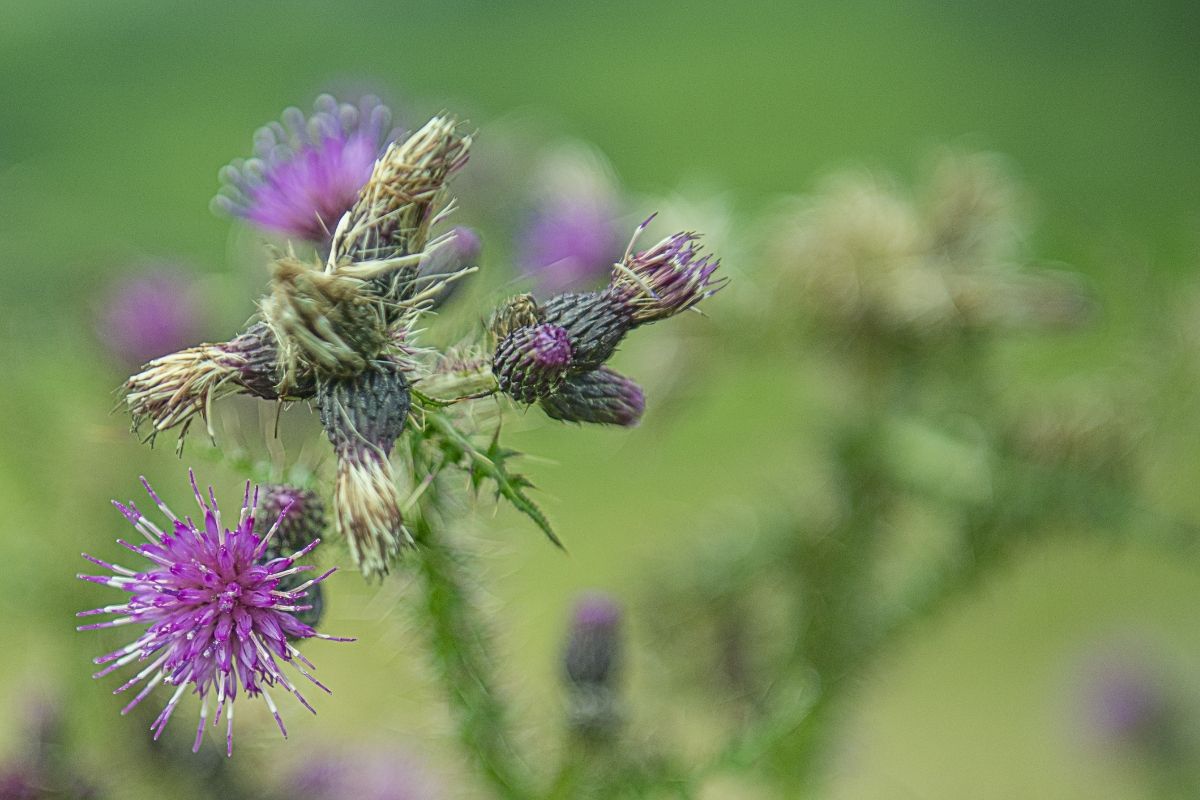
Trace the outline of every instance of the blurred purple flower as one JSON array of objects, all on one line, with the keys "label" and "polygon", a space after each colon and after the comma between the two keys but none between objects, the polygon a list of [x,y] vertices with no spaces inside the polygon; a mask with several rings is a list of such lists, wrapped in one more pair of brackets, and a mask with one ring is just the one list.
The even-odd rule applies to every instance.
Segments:
[{"label": "blurred purple flower", "polygon": [[569,685],[580,687],[612,687],[620,670],[621,652],[620,627],[623,613],[615,599],[605,593],[593,592],[580,596],[574,608],[564,654],[564,672]]},{"label": "blurred purple flower", "polygon": [[100,308],[96,325],[97,335],[108,350],[125,365],[138,366],[158,357],[186,347],[200,337],[203,326],[200,307],[190,283],[179,270],[162,266],[118,278],[108,291],[104,305]]},{"label": "blurred purple flower", "polygon": [[82,617],[116,613],[116,619],[79,626],[83,630],[145,624],[146,628],[132,643],[94,660],[105,666],[92,677],[99,678],[133,662],[153,661],[115,691],[119,693],[146,682],[121,714],[137,706],[160,682],[177,688],[151,727],[156,740],[161,734],[188,686],[201,698],[201,714],[192,751],[198,751],[209,711],[209,695],[215,691],[217,705],[213,725],[227,709],[226,751],[232,753],[233,707],[240,687],[249,696],[262,695],[285,738],[286,730],[267,686],[281,686],[315,714],[311,706],[281,669],[279,660],[287,663],[322,690],[329,691],[304,668],[312,666],[288,638],[330,638],[299,621],[294,614],[307,609],[306,590],[324,580],[333,569],[287,591],[280,586],[284,578],[313,568],[294,564],[320,543],[316,539],[293,555],[262,562],[275,528],[262,538],[253,531],[258,492],[247,483],[240,516],[234,528],[224,528],[211,488],[206,501],[192,474],[191,483],[204,523],[198,528],[189,517],[178,518],[142,479],[148,494],[171,523],[166,533],[147,518],[132,503],[114,505],[149,542],[135,545],[119,538],[121,546],[153,562],[147,571],[134,571],[84,554],[85,559],[114,573],[108,576],[79,575],[81,579],[129,592],[129,600],[77,614]]},{"label": "blurred purple flower", "polygon": [[1081,671],[1081,715],[1087,738],[1104,747],[1129,750],[1168,759],[1177,751],[1179,730],[1177,725],[1179,709],[1173,688],[1159,670],[1127,648],[1097,653],[1087,660]]},{"label": "blurred purple flower", "polygon": [[348,797],[357,800],[423,800],[443,795],[435,787],[426,771],[407,755],[378,747],[338,751],[322,751],[307,758],[285,780],[287,794],[312,800],[341,800]]},{"label": "blurred purple flower", "polygon": [[524,273],[535,280],[539,294],[550,295],[565,291],[590,287],[607,279],[623,245],[622,232],[618,225],[619,203],[615,180],[601,156],[582,148],[567,147],[552,153],[544,159],[536,178],[538,184],[533,210],[517,241],[519,264]]},{"label": "blurred purple flower", "polygon": [[374,163],[397,132],[392,129],[392,112],[375,97],[367,95],[356,105],[340,104],[330,95],[320,95],[314,103],[314,114],[307,118],[297,107],[284,110],[280,122],[273,122],[254,133],[254,157],[233,162],[219,172],[222,188],[212,204],[216,210],[241,218],[262,229],[306,240],[318,246],[326,244],[342,215],[349,210],[370,175]]}]

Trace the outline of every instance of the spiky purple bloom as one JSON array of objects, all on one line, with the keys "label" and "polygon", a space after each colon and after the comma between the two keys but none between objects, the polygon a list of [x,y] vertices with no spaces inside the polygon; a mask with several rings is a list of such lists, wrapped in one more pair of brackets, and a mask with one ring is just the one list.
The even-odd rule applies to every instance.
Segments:
[{"label": "spiky purple bloom", "polygon": [[297,619],[295,613],[306,610],[307,590],[333,574],[333,569],[287,590],[280,586],[285,578],[314,568],[295,563],[319,544],[319,538],[291,555],[264,562],[263,558],[279,523],[261,537],[253,531],[259,492],[247,483],[240,515],[234,528],[225,528],[211,488],[205,498],[189,472],[194,495],[202,513],[202,526],[175,515],[142,478],[147,493],[172,524],[166,533],[130,504],[113,503],[148,542],[136,545],[119,538],[120,545],[152,562],[148,570],[136,571],[84,554],[85,559],[114,573],[110,576],[78,575],[80,579],[119,589],[130,594],[128,601],[78,613],[82,617],[103,614],[118,614],[116,619],[79,626],[79,631],[145,624],[145,630],[130,644],[93,660],[104,667],[93,676],[99,678],[133,662],[151,662],[113,693],[145,683],[121,714],[137,706],[160,682],[177,688],[152,725],[154,739],[159,738],[187,687],[200,697],[201,709],[193,750],[198,751],[208,717],[210,694],[216,697],[215,726],[224,710],[227,717],[226,752],[232,754],[233,706],[240,689],[250,696],[262,695],[285,738],[287,733],[268,687],[281,686],[315,714],[313,708],[283,671],[280,662],[285,662],[323,691],[330,691],[309,673],[310,663],[288,639],[320,638],[346,642],[317,632]]},{"label": "spiky purple bloom", "polygon": [[157,267],[134,274],[121,276],[110,287],[97,315],[96,332],[104,346],[123,364],[136,367],[162,355],[181,349],[201,337],[202,329],[201,307],[190,284],[179,271],[165,267]]},{"label": "spiky purple bloom", "polygon": [[605,366],[567,378],[552,395],[540,399],[540,404],[549,417],[556,420],[573,422],[617,425],[629,428],[638,424],[645,409],[644,392],[636,382]]},{"label": "spiky purple bloom", "polygon": [[572,359],[572,347],[567,331],[555,325],[540,324],[516,329],[499,343],[493,357],[493,372],[502,391],[521,402],[531,403],[554,392],[565,378]]},{"label": "spiky purple bloom", "polygon": [[307,119],[297,107],[284,110],[280,122],[272,122],[254,133],[254,157],[233,162],[220,171],[221,191],[213,201],[216,209],[245,220],[262,229],[322,245],[326,244],[341,217],[352,207],[375,162],[394,135],[391,111],[373,96],[363,97],[357,106],[337,102],[331,95],[320,95],[314,103],[314,113]]},{"label": "spiky purple bloom", "polygon": [[[633,254],[633,241],[621,262],[615,266],[609,291],[621,299],[631,310],[636,325],[664,319],[691,308],[720,289],[724,283],[712,279],[721,262],[708,254],[702,254],[702,247],[697,244],[700,235],[690,232],[681,232],[668,237],[647,250]],[[639,226],[634,239],[649,225],[653,215]]]}]

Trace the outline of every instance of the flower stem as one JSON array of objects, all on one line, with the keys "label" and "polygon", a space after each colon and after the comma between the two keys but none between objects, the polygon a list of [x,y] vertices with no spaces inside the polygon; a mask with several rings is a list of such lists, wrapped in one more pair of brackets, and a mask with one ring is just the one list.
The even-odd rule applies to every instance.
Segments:
[{"label": "flower stem", "polygon": [[486,626],[472,600],[464,553],[453,549],[430,520],[428,509],[436,507],[436,495],[432,486],[423,499],[421,516],[412,521],[413,533],[418,545],[418,563],[424,586],[424,612],[428,620],[432,657],[454,711],[460,740],[497,796],[511,800],[522,800],[531,796],[526,771],[510,742],[506,707],[496,689],[494,659]]}]

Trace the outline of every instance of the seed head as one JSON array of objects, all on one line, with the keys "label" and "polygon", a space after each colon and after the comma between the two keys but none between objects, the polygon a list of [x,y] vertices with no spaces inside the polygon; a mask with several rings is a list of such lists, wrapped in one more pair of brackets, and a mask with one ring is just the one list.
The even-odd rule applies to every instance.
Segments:
[{"label": "seed head", "polygon": [[399,364],[389,360],[371,362],[365,371],[353,377],[327,381],[319,387],[317,396],[322,424],[335,450],[338,459],[334,493],[334,518],[336,528],[348,541],[353,559],[366,576],[386,573],[390,559],[411,540],[403,527],[393,470],[389,456],[396,440],[403,430],[410,407],[409,385]]},{"label": "seed head", "polygon": [[258,492],[247,483],[241,513],[234,528],[225,528],[211,488],[206,500],[192,475],[192,488],[203,518],[202,526],[175,515],[143,480],[147,493],[171,523],[166,533],[131,504],[113,503],[148,541],[140,545],[118,540],[126,549],[151,561],[148,569],[136,571],[89,556],[84,558],[114,573],[106,576],[80,575],[81,579],[128,592],[129,601],[83,612],[78,615],[118,614],[116,619],[79,626],[79,630],[147,625],[135,641],[94,661],[105,666],[94,677],[102,677],[135,661],[150,663],[115,691],[120,692],[145,683],[122,714],[137,706],[160,682],[177,688],[150,728],[158,739],[188,686],[201,698],[201,712],[193,749],[198,750],[208,716],[210,695],[217,697],[214,724],[227,712],[226,750],[232,754],[233,705],[241,689],[249,697],[262,695],[283,734],[287,733],[268,687],[281,686],[311,711],[312,707],[280,667],[285,662],[324,691],[329,691],[305,669],[312,666],[288,639],[330,638],[295,618],[296,612],[307,609],[307,591],[333,573],[332,569],[291,589],[280,588],[284,578],[313,568],[295,564],[319,544],[318,539],[289,556],[262,562],[276,527],[261,537],[253,531]]}]

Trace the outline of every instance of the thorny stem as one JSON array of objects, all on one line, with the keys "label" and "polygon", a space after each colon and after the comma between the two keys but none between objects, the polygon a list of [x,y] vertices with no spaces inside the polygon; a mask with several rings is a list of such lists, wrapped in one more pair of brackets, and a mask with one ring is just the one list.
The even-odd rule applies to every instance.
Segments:
[{"label": "thorny stem", "polygon": [[424,611],[429,623],[432,657],[456,717],[458,735],[467,752],[474,758],[481,773],[499,796],[511,800],[524,800],[530,796],[528,776],[510,741],[507,710],[496,689],[495,660],[486,626],[478,608],[472,601],[465,554],[452,548],[431,519],[429,511],[437,507],[436,485],[431,484],[420,504],[422,513],[412,521],[412,531],[418,547],[417,559],[424,586]]}]

